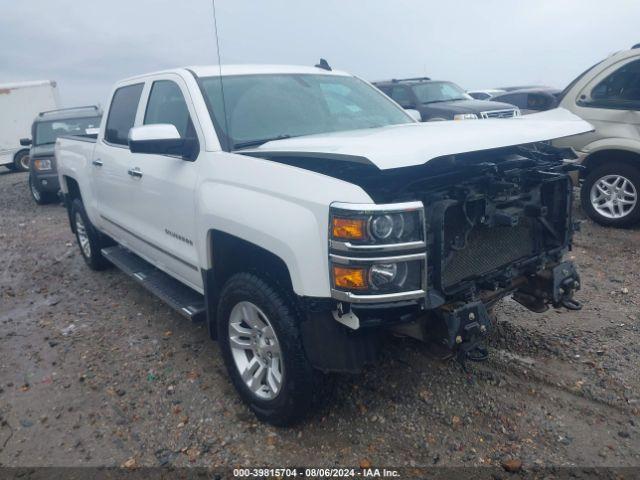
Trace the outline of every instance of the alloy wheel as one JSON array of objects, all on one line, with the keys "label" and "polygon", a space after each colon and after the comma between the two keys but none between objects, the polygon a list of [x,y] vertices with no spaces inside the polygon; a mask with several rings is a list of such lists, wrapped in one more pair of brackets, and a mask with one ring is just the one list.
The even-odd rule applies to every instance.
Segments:
[{"label": "alloy wheel", "polygon": [[76,212],[75,219],[75,224],[78,241],[81,249],[83,253],[86,258],[91,258],[91,248],[89,238],[87,232],[86,226],[85,226],[80,213]]},{"label": "alloy wheel", "polygon": [[590,192],[590,197],[591,203],[596,212],[606,218],[613,219],[618,219],[627,216],[636,206],[638,198],[638,193],[636,187],[630,180],[623,176],[611,174],[612,175],[606,175],[594,182]]},{"label": "alloy wheel", "polygon": [[39,190],[36,187],[32,178],[30,178],[29,184],[32,195],[36,202],[40,202],[41,198],[41,194]]},{"label": "alloy wheel", "polygon": [[237,369],[244,383],[254,395],[263,400],[273,400],[281,390],[284,376],[284,365],[280,345],[274,329],[267,316],[254,304],[248,301],[243,301],[235,305],[231,312],[228,327],[228,337],[232,355]]}]

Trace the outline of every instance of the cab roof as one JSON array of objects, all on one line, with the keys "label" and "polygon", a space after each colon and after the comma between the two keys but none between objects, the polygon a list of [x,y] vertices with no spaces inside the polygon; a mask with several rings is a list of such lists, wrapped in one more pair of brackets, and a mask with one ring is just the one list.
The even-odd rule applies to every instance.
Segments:
[{"label": "cab roof", "polygon": [[217,76],[250,75],[285,74],[315,74],[341,76],[352,76],[345,72],[337,70],[326,70],[322,68],[305,66],[283,65],[255,64],[234,64],[232,65],[210,65],[190,66],[162,71],[152,72],[122,80],[122,82],[126,82],[137,79],[141,79],[160,74],[173,73],[184,74],[185,71],[193,72],[197,77],[210,77]]},{"label": "cab roof", "polygon": [[86,106],[67,108],[60,109],[42,112],[39,113],[33,122],[41,122],[57,120],[61,120],[102,116],[102,109],[96,105],[89,105],[91,106]]}]

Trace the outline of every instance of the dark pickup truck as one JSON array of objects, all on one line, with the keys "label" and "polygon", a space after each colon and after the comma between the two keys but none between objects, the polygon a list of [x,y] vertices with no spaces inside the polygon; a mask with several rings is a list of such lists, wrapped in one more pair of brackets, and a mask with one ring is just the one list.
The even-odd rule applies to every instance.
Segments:
[{"label": "dark pickup truck", "polygon": [[419,78],[395,79],[389,81],[375,82],[374,85],[404,108],[416,110],[420,113],[422,121],[454,120],[462,120],[496,118],[511,118],[520,116],[520,110],[513,105],[506,103],[482,100],[477,100],[466,93],[464,89],[450,81],[436,81],[424,76]]}]

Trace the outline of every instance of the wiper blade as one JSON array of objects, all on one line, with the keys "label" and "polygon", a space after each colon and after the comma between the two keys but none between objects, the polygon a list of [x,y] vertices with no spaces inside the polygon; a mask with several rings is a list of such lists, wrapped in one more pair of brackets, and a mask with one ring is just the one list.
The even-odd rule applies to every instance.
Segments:
[{"label": "wiper blade", "polygon": [[233,147],[235,149],[250,147],[254,146],[258,146],[271,141],[280,140],[284,139],[291,138],[291,135],[286,134],[280,135],[275,137],[263,139],[240,142],[234,144]]}]

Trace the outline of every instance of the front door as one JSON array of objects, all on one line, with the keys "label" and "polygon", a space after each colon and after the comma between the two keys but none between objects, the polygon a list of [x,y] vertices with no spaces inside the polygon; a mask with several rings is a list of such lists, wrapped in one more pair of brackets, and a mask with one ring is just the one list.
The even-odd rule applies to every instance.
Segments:
[{"label": "front door", "polygon": [[[136,186],[132,191],[132,213],[135,217],[138,235],[152,247],[148,251],[153,257],[154,264],[163,270],[198,290],[202,290],[202,281],[197,254],[196,223],[196,206],[195,195],[197,184],[197,163],[200,159],[193,161],[170,155],[131,153],[130,158],[130,168],[137,172]],[[178,76],[170,74],[163,78],[154,81],[150,87],[142,124],[174,124],[182,138],[198,138],[192,118],[193,107],[187,101],[188,96],[186,87]]]},{"label": "front door", "polygon": [[596,130],[593,140],[603,138],[623,138],[640,140],[640,59],[636,58],[624,60],[610,66],[598,75],[582,90],[577,103],[576,113],[594,126]]}]

